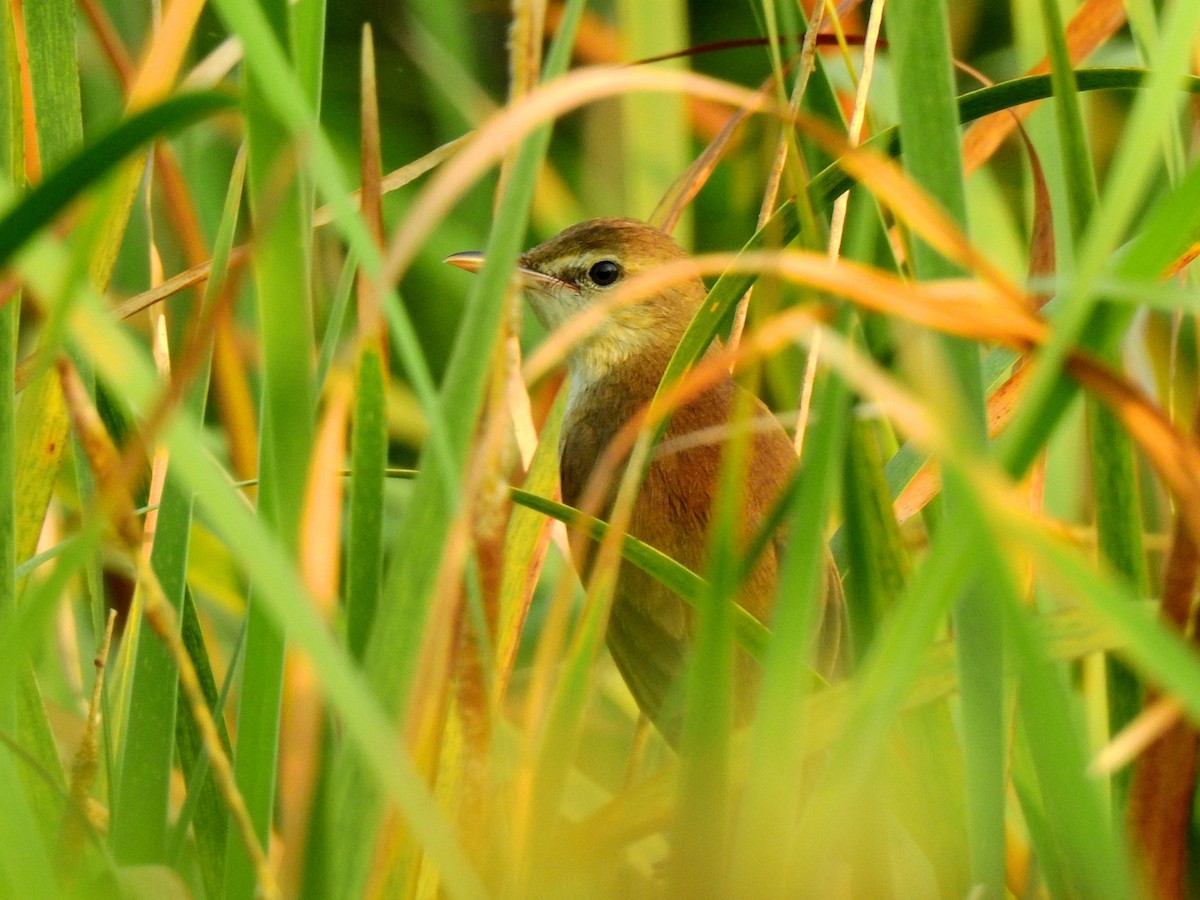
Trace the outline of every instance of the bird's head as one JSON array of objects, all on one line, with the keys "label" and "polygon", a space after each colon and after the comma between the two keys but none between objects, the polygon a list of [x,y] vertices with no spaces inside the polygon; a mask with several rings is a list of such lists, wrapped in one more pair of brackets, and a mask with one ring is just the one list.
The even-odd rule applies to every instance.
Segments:
[{"label": "bird's head", "polygon": [[[684,250],[666,233],[646,223],[626,218],[600,218],[574,225],[519,257],[517,269],[536,316],[551,331],[584,309],[603,300],[626,281],[649,269],[686,258]],[[616,306],[606,313],[601,324],[571,353],[572,368],[596,376],[642,353],[672,353],[705,296],[704,285],[697,276],[655,292],[632,303]],[[449,256],[445,261],[472,272],[481,268],[484,256],[476,251]]]}]

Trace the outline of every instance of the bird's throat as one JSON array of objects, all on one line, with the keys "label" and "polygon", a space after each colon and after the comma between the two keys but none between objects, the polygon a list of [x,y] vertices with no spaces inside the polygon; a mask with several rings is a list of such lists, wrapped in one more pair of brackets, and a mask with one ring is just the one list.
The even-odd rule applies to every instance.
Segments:
[{"label": "bird's throat", "polygon": [[573,360],[569,368],[570,378],[568,398],[563,423],[560,457],[571,470],[564,467],[563,476],[564,501],[573,505],[575,491],[590,474],[592,469],[624,428],[644,411],[653,398],[670,357],[670,353],[644,353],[626,359],[618,366],[595,369]]}]

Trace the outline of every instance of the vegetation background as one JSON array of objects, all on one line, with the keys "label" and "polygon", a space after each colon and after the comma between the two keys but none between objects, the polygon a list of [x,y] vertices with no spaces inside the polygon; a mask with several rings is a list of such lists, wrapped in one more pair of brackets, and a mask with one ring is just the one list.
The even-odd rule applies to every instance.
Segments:
[{"label": "vegetation background", "polygon": [[[1198,0],[896,0],[833,4],[662,0],[366,3],[317,0],[10,0],[0,16],[0,267],[0,896],[181,896],[1185,896],[1197,878],[1194,808],[1200,661],[1191,643],[1200,518],[1195,286],[1188,270],[1200,231]],[[553,503],[563,335],[543,335],[507,287],[517,252],[583,218],[618,213],[669,225],[717,282],[680,353],[678,377],[717,333],[802,445],[800,476],[778,515],[792,527],[778,613],[769,630],[735,613],[739,556],[717,552],[710,572],[692,573]],[[606,569],[581,587],[564,558],[561,519],[587,529],[674,586],[702,611],[680,755],[646,727],[603,650]],[[829,543],[845,580],[844,679],[828,685],[812,671],[813,596]],[[729,728],[729,659],[736,640],[764,661],[763,701],[749,729]],[[447,253],[479,247],[490,262],[475,280],[439,262]],[[622,65],[719,42],[685,59]]]}]

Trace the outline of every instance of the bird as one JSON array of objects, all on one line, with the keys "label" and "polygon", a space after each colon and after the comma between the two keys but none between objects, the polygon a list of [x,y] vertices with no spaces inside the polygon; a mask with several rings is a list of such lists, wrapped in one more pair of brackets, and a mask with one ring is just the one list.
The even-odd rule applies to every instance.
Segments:
[{"label": "bird", "polygon": [[[704,574],[710,545],[709,529],[735,410],[759,420],[747,439],[740,497],[740,536],[748,544],[788,485],[798,463],[792,440],[764,403],[726,374],[674,410],[656,456],[647,469],[629,519],[628,533],[696,572]],[[567,360],[569,384],[559,446],[562,502],[578,508],[597,464],[621,429],[646,409],[682,336],[707,296],[707,288],[697,274],[637,301],[607,310],[598,326],[572,347]],[[612,293],[620,284],[652,268],[688,258],[684,249],[665,231],[637,219],[609,217],[577,223],[520,256],[516,271],[535,315],[549,332]],[[674,592],[629,562],[621,561],[607,623],[606,640],[612,658],[639,707],[671,744],[677,744],[683,725],[685,672],[698,621],[698,612]],[[778,532],[759,558],[739,594],[737,602],[764,625],[770,624],[784,534]],[[733,724],[742,725],[752,716],[759,675],[758,664],[740,647],[734,659]],[[593,547],[586,536],[572,534],[572,554],[585,579]],[[836,571],[829,563],[824,588],[824,631],[828,631],[830,598],[841,593]],[[483,267],[483,254],[470,251],[447,256],[446,262],[471,272]],[[598,515],[607,520],[616,494],[612,486]],[[719,340],[708,352],[719,352]]]}]

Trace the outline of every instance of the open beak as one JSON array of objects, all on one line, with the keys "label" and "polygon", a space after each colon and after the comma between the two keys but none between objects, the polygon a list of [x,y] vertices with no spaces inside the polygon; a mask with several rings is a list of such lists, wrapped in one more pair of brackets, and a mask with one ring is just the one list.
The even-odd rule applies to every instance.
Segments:
[{"label": "open beak", "polygon": [[[552,288],[561,289],[568,284],[553,277],[529,268],[518,265],[515,271],[520,277],[524,287],[536,290],[548,290]],[[444,259],[444,262],[469,272],[475,273],[482,269],[484,262],[484,254],[480,251],[465,251],[452,254]]]}]

